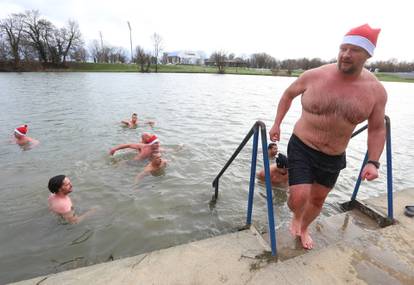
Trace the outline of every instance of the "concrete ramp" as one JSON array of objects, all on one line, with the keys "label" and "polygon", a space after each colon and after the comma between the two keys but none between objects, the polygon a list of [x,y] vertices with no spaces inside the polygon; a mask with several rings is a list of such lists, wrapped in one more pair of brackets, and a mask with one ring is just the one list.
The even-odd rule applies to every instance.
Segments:
[{"label": "concrete ramp", "polygon": [[[27,280],[14,284],[89,284],[238,284],[390,284],[414,284],[414,218],[403,216],[404,205],[414,204],[414,188],[395,193],[394,205],[396,224],[381,228],[357,211],[349,211],[332,217],[316,220],[311,231],[316,244],[315,248],[310,251],[302,250],[299,241],[294,239],[285,231],[278,231],[277,239],[279,256],[278,261],[269,254],[269,247],[266,243],[267,234],[260,234],[253,228],[229,234],[119,260]],[[386,196],[367,201],[381,210],[386,206]]]}]

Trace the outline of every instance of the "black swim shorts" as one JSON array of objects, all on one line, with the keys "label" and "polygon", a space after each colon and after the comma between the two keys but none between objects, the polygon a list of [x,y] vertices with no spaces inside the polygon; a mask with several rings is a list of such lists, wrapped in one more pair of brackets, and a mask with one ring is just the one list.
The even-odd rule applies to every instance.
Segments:
[{"label": "black swim shorts", "polygon": [[345,152],[340,155],[327,155],[308,146],[304,143],[294,134],[291,135],[288,146],[289,185],[306,184],[312,184],[315,182],[329,188],[333,188],[339,175],[340,171],[346,167],[346,157]]}]

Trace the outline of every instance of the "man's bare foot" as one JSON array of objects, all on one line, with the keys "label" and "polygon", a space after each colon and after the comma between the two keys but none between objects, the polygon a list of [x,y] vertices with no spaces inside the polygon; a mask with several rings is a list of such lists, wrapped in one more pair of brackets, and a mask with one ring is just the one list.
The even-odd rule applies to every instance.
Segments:
[{"label": "man's bare foot", "polygon": [[313,241],[310,235],[309,234],[308,230],[305,231],[300,234],[300,235],[303,248],[308,249],[312,249],[313,247]]},{"label": "man's bare foot", "polygon": [[301,226],[300,221],[294,218],[292,218],[292,220],[291,224],[289,228],[291,235],[295,237],[297,236],[301,236],[301,230],[300,232]]}]

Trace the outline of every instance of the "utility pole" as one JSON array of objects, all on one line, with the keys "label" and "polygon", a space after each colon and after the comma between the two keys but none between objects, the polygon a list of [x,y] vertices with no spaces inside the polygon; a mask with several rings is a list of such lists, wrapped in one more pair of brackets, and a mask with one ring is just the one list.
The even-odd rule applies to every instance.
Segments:
[{"label": "utility pole", "polygon": [[100,62],[104,62],[105,61],[104,54],[103,38],[102,33],[103,32],[99,31],[100,36],[101,46],[100,57],[99,55],[100,59]]},{"label": "utility pole", "polygon": [[100,34],[101,46],[102,51],[103,49],[103,38],[101,30],[99,33]]},{"label": "utility pole", "polygon": [[131,63],[133,63],[133,54],[132,45],[132,41],[131,26],[129,21],[127,21],[128,27],[129,27],[130,37],[130,41],[131,57]]}]

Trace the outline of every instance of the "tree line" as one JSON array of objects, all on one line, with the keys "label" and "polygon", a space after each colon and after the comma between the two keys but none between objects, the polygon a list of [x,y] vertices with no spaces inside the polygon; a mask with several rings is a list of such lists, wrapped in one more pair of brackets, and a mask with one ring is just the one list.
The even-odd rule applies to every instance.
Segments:
[{"label": "tree line", "polygon": [[[153,45],[151,51],[146,51],[142,46],[136,46],[132,55],[123,47],[115,47],[104,42],[100,32],[100,40],[93,40],[86,46],[77,22],[73,20],[68,20],[63,27],[58,27],[48,20],[42,17],[38,10],[29,10],[22,13],[12,14],[0,20],[0,66],[9,66],[16,71],[23,66],[37,65],[43,67],[65,67],[68,62],[83,62],[92,61],[96,63],[126,63],[131,62],[136,63],[140,72],[148,72],[153,64],[157,72],[159,63],[167,63],[166,54],[162,55],[163,47],[163,38],[155,32],[151,37]],[[327,61],[318,58],[309,59],[307,58],[279,60],[266,53],[255,53],[248,56],[238,57],[233,53],[229,53],[222,51],[216,51],[204,62],[208,65],[216,66],[219,73],[225,73],[226,67],[242,67],[264,69],[271,69],[272,71],[285,70],[289,73],[294,70],[299,69],[306,70],[337,61],[334,59]],[[372,70],[379,70],[385,72],[409,72],[414,71],[414,62],[399,61],[395,58],[387,61],[379,61],[368,63],[366,67]]]},{"label": "tree line", "polygon": [[64,27],[58,28],[53,23],[46,19],[40,17],[40,13],[36,9],[22,13],[12,14],[4,19],[0,19],[0,61],[11,61],[15,68],[19,66],[21,62],[39,62],[45,65],[64,65],[69,60],[73,60],[78,58],[85,54],[84,45],[77,22],[72,20],[68,20]]}]

